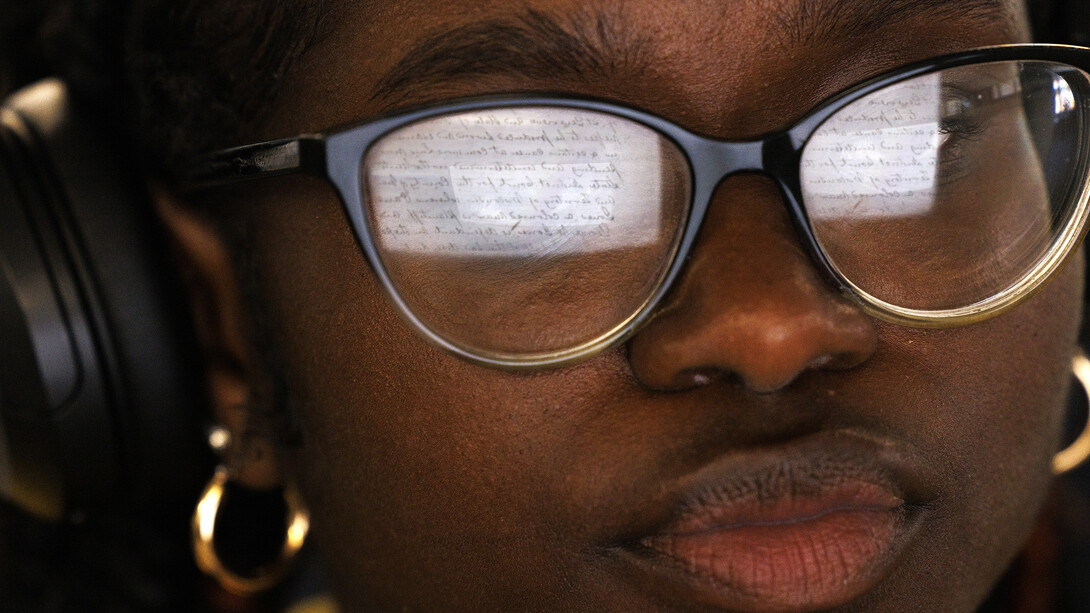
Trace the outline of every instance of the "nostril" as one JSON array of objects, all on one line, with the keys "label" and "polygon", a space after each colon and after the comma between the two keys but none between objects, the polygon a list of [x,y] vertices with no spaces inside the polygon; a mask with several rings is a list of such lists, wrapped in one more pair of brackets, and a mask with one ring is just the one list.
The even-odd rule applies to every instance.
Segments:
[{"label": "nostril", "polygon": [[811,364],[811,369],[820,370],[844,370],[852,368],[864,362],[872,352],[869,347],[867,350],[857,351],[850,351],[822,356],[815,360]]},{"label": "nostril", "polygon": [[686,387],[699,387],[711,384],[718,379],[722,377],[723,373],[718,369],[710,367],[702,367],[700,368],[691,368],[683,370],[678,378],[678,383]]},{"label": "nostril", "polygon": [[715,367],[699,367],[675,371],[670,378],[661,380],[645,377],[637,373],[641,386],[647,389],[660,392],[680,392],[713,384],[726,376],[733,376]]}]

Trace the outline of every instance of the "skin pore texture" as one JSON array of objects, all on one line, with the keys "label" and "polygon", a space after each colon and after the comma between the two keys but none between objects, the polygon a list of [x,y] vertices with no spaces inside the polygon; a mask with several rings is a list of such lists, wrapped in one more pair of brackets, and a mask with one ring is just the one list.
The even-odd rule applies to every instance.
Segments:
[{"label": "skin pore texture", "polygon": [[[253,296],[262,314],[260,344],[218,228],[162,192],[160,207],[187,256],[218,415],[251,450],[232,462],[244,483],[297,482],[312,512],[312,534],[343,610],[698,611],[973,611],[1024,543],[1047,492],[1082,307],[1082,258],[1016,311],[978,325],[946,330],[907,329],[873,320],[830,287],[801,248],[776,187],[765,177],[745,175],[728,178],[718,188],[691,259],[656,317],[628,343],[573,367],[518,374],[483,368],[436,351],[399,319],[367,267],[332,189],[317,179],[291,177],[219,192],[229,227],[244,229]],[[337,26],[288,73],[270,119],[254,130],[254,141],[311,132],[405,106],[475,94],[534,91],[609,98],[659,114],[695,132],[741,140],[788,126],[827,96],[905,62],[978,46],[1029,41],[1022,6],[1001,2],[885,1],[869,12],[832,0],[691,1],[543,0],[468,2],[418,0],[337,8]],[[444,74],[396,69],[399,62],[474,39],[466,29],[493,22],[520,26],[543,16],[593,42],[601,61],[576,71],[505,70],[494,49],[479,48]],[[302,439],[282,448],[261,433],[272,378],[257,347],[275,346]],[[772,547],[760,531],[779,524]]]}]

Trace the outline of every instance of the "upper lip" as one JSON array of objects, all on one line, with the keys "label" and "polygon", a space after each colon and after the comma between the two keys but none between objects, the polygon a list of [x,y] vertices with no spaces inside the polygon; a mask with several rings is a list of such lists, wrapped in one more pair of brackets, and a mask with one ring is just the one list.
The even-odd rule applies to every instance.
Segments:
[{"label": "upper lip", "polygon": [[676,510],[675,517],[660,530],[660,534],[679,536],[746,526],[770,525],[802,521],[831,512],[857,510],[890,510],[904,505],[904,494],[894,479],[879,467],[862,467],[834,453],[802,456],[799,460],[792,459],[767,463],[755,471],[724,480],[719,479],[720,474],[703,475],[687,490],[685,502]]},{"label": "upper lip", "polygon": [[789,499],[801,501],[842,484],[870,484],[901,499],[906,507],[925,507],[937,497],[927,478],[919,470],[921,463],[913,450],[878,436],[852,429],[818,431],[784,443],[737,450],[723,454],[691,472],[673,480],[652,510],[639,524],[613,536],[607,547],[633,545],[650,536],[691,532],[701,520],[707,522],[710,508],[717,517],[707,528],[726,527],[733,522],[761,521],[738,509],[768,502],[768,514],[762,518],[767,521],[789,520],[796,515],[806,515],[805,508],[793,514],[789,509],[772,509],[775,502]]},{"label": "upper lip", "polygon": [[[789,508],[831,490],[879,490],[910,505],[924,504],[931,498],[921,480],[916,478],[903,452],[890,443],[852,431],[831,431],[811,435],[784,445],[726,455],[682,479],[680,490],[681,503],[675,506],[668,523],[656,531],[681,533],[714,511],[716,527],[726,527],[732,523],[787,520],[809,514],[805,508]],[[846,491],[844,496],[859,500],[858,504],[866,506],[874,497],[888,498],[877,493],[855,496]],[[763,509],[757,518],[742,510],[755,506]],[[852,500],[843,500],[844,505],[853,505]]]}]

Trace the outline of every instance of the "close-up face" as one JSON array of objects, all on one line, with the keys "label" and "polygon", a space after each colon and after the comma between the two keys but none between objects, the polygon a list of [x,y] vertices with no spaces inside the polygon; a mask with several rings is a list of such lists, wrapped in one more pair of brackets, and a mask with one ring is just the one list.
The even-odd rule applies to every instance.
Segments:
[{"label": "close-up face", "polygon": [[[216,192],[245,245],[235,250],[248,312],[241,355],[261,355],[240,392],[212,376],[221,404],[284,395],[301,441],[276,450],[279,464],[307,501],[317,550],[344,610],[693,611],[972,611],[983,601],[1026,540],[1049,488],[1051,456],[1057,451],[1082,302],[1081,254],[1026,303],[986,321],[942,329],[891,324],[839,287],[821,267],[798,227],[783,186],[762,172],[740,172],[711,185],[704,221],[664,298],[626,340],[574,364],[531,369],[494,368],[441,351],[403,318],[362,251],[337,193],[327,182],[298,175]],[[746,141],[789,129],[834,94],[906,63],[983,46],[1031,41],[1023,5],[1012,1],[685,0],[676,2],[541,0],[463,2],[415,0],[337,6],[334,26],[288,73],[253,141],[311,133],[396,111],[473,96],[511,93],[602,99],[652,115],[715,141]],[[939,181],[928,214],[883,221],[880,197],[854,218],[837,212],[848,190],[819,187],[850,175],[820,165],[862,163],[867,156],[843,153],[871,128],[854,125],[868,110],[844,111],[802,163],[811,225],[832,266],[878,298],[913,308],[947,308],[950,301],[996,290],[989,272],[952,270],[961,260],[982,259],[994,276],[1023,274],[1021,254],[1053,239],[1045,179],[1027,119],[1002,119],[1017,104],[998,95],[981,106],[990,119],[944,127]],[[612,233],[604,249],[580,235],[562,244],[542,285],[500,255],[476,258],[486,280],[463,273],[467,256],[430,269],[420,254],[436,238],[387,239],[388,272],[413,279],[418,292],[441,286],[437,320],[501,345],[533,334],[538,321],[592,320],[608,300],[624,301],[659,279],[662,256],[640,247],[659,242],[674,250],[684,213],[668,210],[620,223],[661,227]],[[960,72],[920,81],[901,111],[926,113],[929,98],[956,87]],[[982,69],[973,82],[1018,83],[1013,63]],[[1003,151],[983,170],[958,165],[994,142]],[[546,159],[532,180],[570,181],[578,171],[549,175]],[[666,184],[690,171],[683,169],[654,179],[663,194],[685,189]],[[890,129],[889,146],[914,146],[906,132]],[[398,185],[419,175],[375,172]],[[959,177],[976,169],[974,189],[966,189]],[[871,176],[891,182],[902,176],[888,169]],[[1013,253],[987,261],[1001,243]],[[560,334],[546,330],[543,348]]]}]

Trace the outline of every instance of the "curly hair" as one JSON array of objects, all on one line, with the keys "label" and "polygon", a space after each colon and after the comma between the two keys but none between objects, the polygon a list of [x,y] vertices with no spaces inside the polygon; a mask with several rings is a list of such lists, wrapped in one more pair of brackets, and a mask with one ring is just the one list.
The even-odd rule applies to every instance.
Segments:
[{"label": "curly hair", "polygon": [[276,2],[214,2],[195,0],[49,0],[36,4],[0,0],[1,25],[14,36],[1,36],[24,49],[30,49],[27,23],[37,19],[38,48],[13,69],[25,77],[27,62],[44,62],[48,70],[62,77],[81,102],[124,131],[142,155],[147,171],[158,175],[197,152],[234,143],[245,129],[259,121],[283,76],[327,28],[330,0],[287,0]]}]

